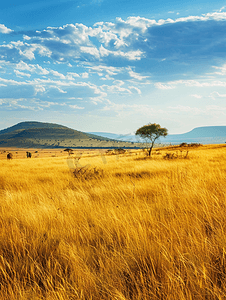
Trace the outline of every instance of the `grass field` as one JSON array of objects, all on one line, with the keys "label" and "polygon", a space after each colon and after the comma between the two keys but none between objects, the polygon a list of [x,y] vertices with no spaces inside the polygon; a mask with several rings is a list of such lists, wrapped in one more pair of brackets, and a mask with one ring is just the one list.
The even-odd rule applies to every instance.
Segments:
[{"label": "grass field", "polygon": [[[3,158],[0,162],[0,299],[33,300],[45,299],[64,300],[75,299],[90,300],[113,299],[119,300],[182,299],[226,299],[226,145],[207,145],[188,149],[172,147],[153,151],[152,160],[145,156],[143,152],[131,151],[124,154],[101,156],[98,151],[82,155],[79,161],[80,167],[89,164],[85,172],[78,172],[74,175],[72,167],[75,162],[64,154],[53,157],[53,153],[35,158],[25,159],[19,158],[8,161]],[[164,159],[166,152],[175,154],[173,159]]]}]

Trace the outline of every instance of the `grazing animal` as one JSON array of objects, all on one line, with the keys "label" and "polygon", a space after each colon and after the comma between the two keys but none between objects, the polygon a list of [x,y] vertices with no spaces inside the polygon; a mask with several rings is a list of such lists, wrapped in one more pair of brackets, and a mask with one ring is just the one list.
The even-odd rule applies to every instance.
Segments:
[{"label": "grazing animal", "polygon": [[7,158],[8,160],[13,159],[13,154],[12,153],[8,153],[7,156]]},{"label": "grazing animal", "polygon": [[27,156],[27,158],[31,158],[32,154],[31,156],[31,152],[26,152]]}]

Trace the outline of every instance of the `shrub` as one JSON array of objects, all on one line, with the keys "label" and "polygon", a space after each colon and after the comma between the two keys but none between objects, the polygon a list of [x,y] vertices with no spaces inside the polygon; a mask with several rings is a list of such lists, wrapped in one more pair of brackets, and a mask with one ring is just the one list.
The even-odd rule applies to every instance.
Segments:
[{"label": "shrub", "polygon": [[165,159],[178,159],[178,158],[182,159],[186,159],[188,158],[188,154],[189,152],[188,150],[184,156],[181,150],[181,155],[178,155],[178,153],[166,153],[165,156],[162,157]]},{"label": "shrub", "polygon": [[74,174],[75,178],[83,179],[87,180],[88,179],[98,178],[98,179],[103,177],[103,170],[99,168],[94,167],[94,168],[89,167],[85,166],[81,166],[83,167],[76,167],[76,168],[73,172],[73,176]]},{"label": "shrub", "polygon": [[165,156],[162,157],[165,159],[174,159],[178,158],[178,155],[175,153],[166,153]]},{"label": "shrub", "polygon": [[196,147],[203,146],[202,144],[198,143],[192,143],[188,146],[192,147]]},{"label": "shrub", "polygon": [[123,154],[127,151],[125,149],[121,148],[117,148],[116,150],[115,148],[115,153],[118,154]]}]

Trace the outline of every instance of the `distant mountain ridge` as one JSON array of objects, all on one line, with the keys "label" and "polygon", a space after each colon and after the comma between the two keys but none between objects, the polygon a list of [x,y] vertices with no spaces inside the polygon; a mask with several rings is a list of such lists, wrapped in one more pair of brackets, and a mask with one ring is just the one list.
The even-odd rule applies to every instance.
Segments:
[{"label": "distant mountain ridge", "polygon": [[[224,143],[226,140],[226,126],[205,126],[203,127],[197,127],[186,133],[180,134],[170,134],[164,138],[160,138],[159,141],[164,144],[165,143],[175,143],[173,144],[185,142],[190,143],[194,142],[201,143]],[[105,137],[123,140],[125,141],[129,141],[138,142],[142,140],[138,137],[130,134],[126,135],[126,134],[123,135],[111,133],[97,132],[92,132],[92,134],[101,135],[99,136]]]},{"label": "distant mountain ridge", "polygon": [[203,127],[198,127],[186,133],[182,134],[176,134],[168,135],[171,137],[177,137],[175,138],[182,137],[194,138],[201,137],[226,137],[226,126],[207,126]]},{"label": "distant mountain ridge", "polygon": [[116,140],[125,141],[131,141],[135,142],[139,139],[134,135],[130,134],[117,134],[113,133],[99,132],[88,132],[89,134],[93,134],[99,136],[108,138]]},{"label": "distant mountain ridge", "polygon": [[[176,134],[168,135],[165,139],[165,142],[177,143],[184,142],[191,143],[193,142],[206,144],[211,143],[224,143],[226,139],[226,126],[206,126],[204,127],[198,127],[186,133],[182,134]],[[163,138],[161,141],[164,142]]]}]

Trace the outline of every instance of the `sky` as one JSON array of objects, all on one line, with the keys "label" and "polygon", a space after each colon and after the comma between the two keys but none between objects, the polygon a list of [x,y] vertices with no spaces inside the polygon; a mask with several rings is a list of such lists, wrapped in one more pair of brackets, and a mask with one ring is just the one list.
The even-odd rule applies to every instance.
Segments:
[{"label": "sky", "polygon": [[180,134],[201,126],[219,126],[226,125],[226,5],[224,1],[199,0],[195,1],[143,0],[138,1],[118,0],[8,0],[1,4],[0,17],[0,130],[24,121],[35,121],[56,123],[85,132],[107,132],[123,134],[132,134],[139,128],[149,123],[157,123],[167,128],[170,134]]}]

